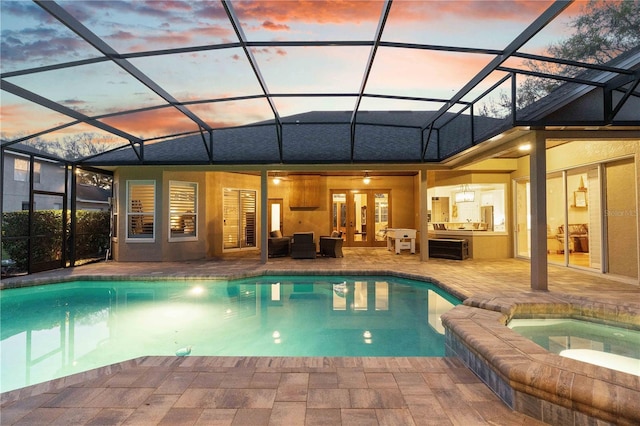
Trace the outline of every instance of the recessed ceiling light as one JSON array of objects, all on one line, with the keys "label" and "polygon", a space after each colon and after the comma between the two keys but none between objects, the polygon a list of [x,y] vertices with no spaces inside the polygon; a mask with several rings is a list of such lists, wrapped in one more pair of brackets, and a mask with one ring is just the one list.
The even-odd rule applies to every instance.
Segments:
[{"label": "recessed ceiling light", "polygon": [[526,143],[528,144],[523,144],[518,147],[518,150],[521,151],[529,151],[531,148],[531,144]]}]

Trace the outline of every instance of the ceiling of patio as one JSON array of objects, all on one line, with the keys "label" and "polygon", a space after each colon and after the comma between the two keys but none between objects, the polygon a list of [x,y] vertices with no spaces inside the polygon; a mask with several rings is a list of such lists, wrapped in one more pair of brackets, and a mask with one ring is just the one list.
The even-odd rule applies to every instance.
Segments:
[{"label": "ceiling of patio", "polygon": [[[217,162],[215,142],[236,129],[262,128],[273,156],[259,156],[253,145],[244,147],[230,162],[282,163],[313,163],[316,158],[288,155],[287,149],[305,149],[306,138],[292,131],[292,126],[307,125],[310,132],[319,124],[342,126],[345,158],[336,156],[335,163],[358,161],[358,149],[367,144],[366,126],[384,127],[390,136],[379,143],[390,144],[388,152],[394,152],[395,132],[409,132],[418,142],[410,157],[397,159],[374,146],[383,161],[441,161],[519,124],[511,109],[480,117],[483,106],[493,106],[502,95],[511,93],[511,80],[517,77],[519,83],[531,77],[526,61],[559,61],[544,55],[545,47],[569,35],[566,23],[579,12],[580,2],[398,1],[241,1],[103,2],[74,0],[25,2],[3,0],[0,5],[2,18],[2,146],[81,164],[106,151],[109,164],[144,163],[144,150],[168,138],[201,138],[206,163]],[[441,136],[456,121],[472,138],[462,143]],[[607,68],[575,62],[596,79]],[[203,163],[187,159],[182,163]]]}]

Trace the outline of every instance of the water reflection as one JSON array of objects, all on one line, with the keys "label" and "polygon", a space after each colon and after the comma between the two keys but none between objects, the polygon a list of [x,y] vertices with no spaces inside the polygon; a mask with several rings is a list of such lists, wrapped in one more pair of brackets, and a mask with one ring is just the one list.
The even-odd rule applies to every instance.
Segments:
[{"label": "water reflection", "polygon": [[262,277],[228,282],[82,282],[2,291],[0,301],[2,326],[0,347],[2,391],[8,390],[145,355],[174,355],[188,347],[191,355],[266,356],[440,356],[444,354],[443,329],[438,317],[458,301],[427,284],[376,277],[360,279],[325,277]]}]

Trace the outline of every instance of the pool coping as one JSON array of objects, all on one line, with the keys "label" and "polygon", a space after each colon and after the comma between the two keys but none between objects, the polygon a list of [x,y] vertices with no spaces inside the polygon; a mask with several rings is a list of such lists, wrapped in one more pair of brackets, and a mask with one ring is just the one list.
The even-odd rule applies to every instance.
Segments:
[{"label": "pool coping", "polygon": [[523,336],[510,329],[506,324],[513,318],[566,318],[586,320],[640,330],[640,310],[633,306],[620,306],[610,303],[598,302],[582,297],[535,292],[533,293],[469,298],[441,317],[446,330],[446,354],[459,358],[512,409],[547,423],[573,425],[597,423],[603,421],[615,424],[640,424],[640,411],[637,406],[640,399],[640,377],[630,374],[560,356],[550,352]]}]

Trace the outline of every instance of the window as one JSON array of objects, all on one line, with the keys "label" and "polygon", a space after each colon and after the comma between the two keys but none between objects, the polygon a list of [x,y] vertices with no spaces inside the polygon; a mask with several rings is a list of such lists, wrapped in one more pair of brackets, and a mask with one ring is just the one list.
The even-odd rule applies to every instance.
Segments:
[{"label": "window", "polygon": [[[14,181],[28,182],[29,176],[29,168],[30,160],[19,158],[14,159]],[[39,162],[34,162],[34,183],[40,183],[40,179],[41,165]]]},{"label": "window", "polygon": [[[434,230],[451,231],[459,232],[459,230],[496,232],[506,232],[506,184],[497,183],[467,184],[434,187],[427,190],[427,208],[430,213],[430,221]],[[528,229],[528,218],[516,218],[522,229]]]},{"label": "window", "polygon": [[40,177],[41,173],[41,164],[38,162],[34,162],[34,183],[40,183],[41,181]]},{"label": "window", "polygon": [[155,238],[155,181],[127,181],[127,241],[153,242]]},{"label": "window", "polygon": [[28,181],[29,161],[24,159],[20,159],[16,158],[14,161],[14,180],[24,182]]},{"label": "window", "polygon": [[197,240],[197,199],[198,187],[197,183],[170,181],[169,186],[169,209],[170,213],[169,222],[169,241]]}]

